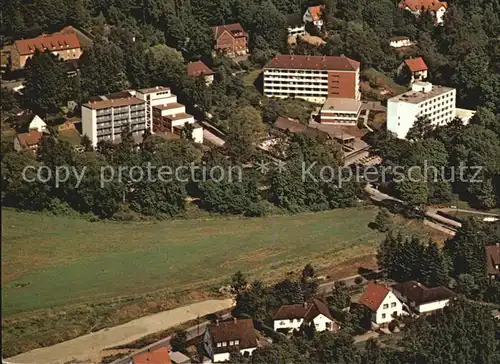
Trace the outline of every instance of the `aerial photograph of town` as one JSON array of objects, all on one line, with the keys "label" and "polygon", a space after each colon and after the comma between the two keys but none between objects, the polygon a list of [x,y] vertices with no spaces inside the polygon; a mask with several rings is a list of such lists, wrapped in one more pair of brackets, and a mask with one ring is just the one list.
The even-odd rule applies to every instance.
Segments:
[{"label": "aerial photograph of town", "polygon": [[0,0],[1,231],[1,364],[500,364],[500,0]]}]

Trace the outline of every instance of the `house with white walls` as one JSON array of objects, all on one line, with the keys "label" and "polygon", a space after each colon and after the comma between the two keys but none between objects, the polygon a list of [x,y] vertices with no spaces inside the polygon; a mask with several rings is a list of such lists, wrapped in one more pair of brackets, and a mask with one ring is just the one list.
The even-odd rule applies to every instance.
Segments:
[{"label": "house with white walls", "polygon": [[389,43],[390,47],[395,48],[411,47],[416,43],[412,42],[408,36],[394,36],[389,39]]},{"label": "house with white walls", "polygon": [[316,298],[313,298],[309,301],[301,304],[281,305],[273,316],[273,327],[275,331],[285,331],[289,332],[293,330],[299,330],[303,324],[311,324],[315,326],[316,331],[336,331],[340,329],[340,325],[335,320],[332,316],[328,308],[324,302]]},{"label": "house with white walls", "polygon": [[442,25],[444,22],[444,16],[447,10],[448,5],[447,2],[443,2],[438,0],[401,0],[398,5],[399,8],[412,12],[416,16],[420,16],[423,11],[427,11],[433,16],[435,25]]},{"label": "house with white walls", "polygon": [[323,21],[322,17],[325,6],[323,5],[318,5],[316,6],[311,6],[307,8],[303,16],[303,22],[305,23],[310,22],[314,24],[318,30],[321,30],[323,26]]},{"label": "house with white walls", "polygon": [[360,299],[358,303],[367,307],[371,312],[371,321],[378,325],[388,324],[390,322],[396,317],[403,315],[403,306],[401,302],[388,286],[378,283],[374,281],[370,281],[366,289]]},{"label": "house with white walls", "polygon": [[399,283],[392,286],[392,290],[398,299],[402,302],[404,307],[410,312],[413,312],[417,314],[424,314],[433,312],[442,309],[448,305],[450,300],[455,297],[455,293],[446,287],[440,286],[432,288],[428,288],[419,282],[413,281],[409,281],[407,282]]},{"label": "house with white walls", "polygon": [[213,363],[228,361],[230,357],[230,352],[239,351],[242,356],[247,357],[251,356],[252,352],[258,347],[258,343],[256,334],[252,319],[241,319],[233,318],[226,321],[221,321],[217,320],[216,323],[208,325],[203,337],[203,346],[206,353]]}]

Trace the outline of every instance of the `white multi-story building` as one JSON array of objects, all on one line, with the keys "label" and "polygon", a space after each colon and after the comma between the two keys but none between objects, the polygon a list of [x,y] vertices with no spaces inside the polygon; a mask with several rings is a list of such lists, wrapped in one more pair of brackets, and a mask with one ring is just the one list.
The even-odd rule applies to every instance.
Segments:
[{"label": "white multi-story building", "polygon": [[137,98],[143,100],[146,104],[146,117],[147,125],[153,127],[153,107],[155,106],[168,104],[177,102],[177,96],[171,93],[170,88],[161,86],[158,86],[150,88],[139,89],[136,94]]},{"label": "white multi-story building", "polygon": [[122,129],[127,125],[134,136],[140,136],[146,131],[163,133],[167,132],[179,134],[185,123],[193,124],[192,139],[198,143],[203,143],[203,128],[197,124],[193,115],[187,114],[184,105],[177,103],[177,96],[171,92],[170,88],[161,86],[136,90],[131,90],[103,96],[92,97],[88,104],[82,105],[82,130],[90,139],[93,146],[97,145],[98,141],[103,140],[118,141],[121,137]]},{"label": "white multi-story building", "polygon": [[456,112],[456,90],[452,88],[437,85],[433,85],[428,82],[415,82],[412,86],[412,90],[396,96],[388,100],[387,105],[387,129],[395,134],[399,138],[405,138],[408,132],[418,117],[428,117],[434,126],[443,125],[448,123],[455,118]]},{"label": "white multi-story building", "polygon": [[104,96],[94,97],[87,103],[82,106],[82,133],[88,136],[93,146],[96,146],[100,140],[107,140],[111,141],[120,140],[122,132],[127,126],[134,136],[140,136],[147,130],[152,131],[152,126],[147,125],[146,114],[146,107],[144,101],[134,96],[129,92],[123,92]]},{"label": "white multi-story building", "polygon": [[294,97],[301,98],[314,103],[324,103],[327,98],[346,98],[360,100],[361,95],[359,87],[360,63],[344,56],[339,57],[329,56],[283,55],[277,55],[264,68],[264,96],[282,98]]}]

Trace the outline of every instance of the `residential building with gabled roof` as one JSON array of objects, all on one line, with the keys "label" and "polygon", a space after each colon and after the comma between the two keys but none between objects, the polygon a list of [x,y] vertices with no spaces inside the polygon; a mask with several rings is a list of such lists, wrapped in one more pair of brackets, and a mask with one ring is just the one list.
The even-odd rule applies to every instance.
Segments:
[{"label": "residential building with gabled roof", "polygon": [[251,356],[252,352],[258,347],[257,337],[252,319],[238,319],[234,318],[227,321],[216,321],[216,323],[207,326],[203,339],[203,345],[206,352],[213,362],[223,362],[229,360],[231,351],[239,351],[242,356]]},{"label": "residential building with gabled roof", "polygon": [[400,74],[406,70],[411,75],[411,79],[410,83],[412,84],[416,81],[423,81],[427,79],[428,75],[428,67],[422,57],[413,58],[405,59],[397,69],[397,73]]},{"label": "residential building with gabled roof", "polygon": [[486,253],[487,273],[491,280],[492,279],[500,279],[500,243],[496,243],[498,244],[487,246],[485,248]]},{"label": "residential building with gabled roof", "polygon": [[57,56],[66,61],[66,60],[79,59],[82,53],[82,49],[77,35],[73,33],[57,33],[50,35],[42,35],[38,37],[14,41],[15,54],[11,54],[13,69],[24,68],[28,59],[34,55],[36,50],[40,52],[49,52]]},{"label": "residential building with gabled roof", "polygon": [[212,27],[215,42],[214,51],[232,58],[240,55],[244,55],[248,53],[248,33],[243,28],[240,23],[232,23],[234,24],[220,25]]},{"label": "residential building with gabled roof", "polygon": [[37,130],[31,130],[26,133],[20,133],[16,134],[14,141],[14,149],[19,152],[22,151],[28,151],[36,154],[39,148],[43,133]]},{"label": "residential building with gabled roof", "polygon": [[303,19],[304,23],[310,22],[314,24],[320,31],[323,25],[323,21],[322,17],[325,6],[323,5],[317,5],[315,6],[311,6],[307,8],[303,16]]},{"label": "residential building with gabled roof", "polygon": [[189,77],[195,77],[193,78],[203,77],[205,80],[207,85],[211,85],[213,83],[214,77],[215,72],[211,69],[203,62],[201,60],[199,61],[193,62],[189,62],[187,65],[187,73]]},{"label": "residential building with gabled roof", "polygon": [[399,283],[392,286],[392,289],[395,294],[406,306],[409,310],[419,314],[430,313],[442,309],[448,305],[450,300],[455,297],[455,293],[446,287],[441,286],[432,288],[428,288],[422,284],[416,281],[409,281],[407,282]]},{"label": "residential building with gabled roof", "polygon": [[287,26],[288,36],[288,37],[297,36],[304,36],[306,33],[305,29],[305,25],[300,14],[294,13],[295,14],[291,14],[285,15],[285,21]]},{"label": "residential building with gabled roof", "polygon": [[324,302],[316,298],[312,298],[308,303],[285,305],[280,306],[273,316],[273,327],[275,331],[290,330],[298,330],[303,325],[311,324],[314,325],[316,331],[336,331],[340,329],[340,326],[332,316],[328,308]]},{"label": "residential building with gabled roof", "polygon": [[421,15],[422,11],[429,11],[433,16],[435,25],[442,25],[444,21],[444,15],[446,12],[448,6],[447,2],[443,2],[438,0],[401,0],[398,5],[399,9],[404,9],[411,12],[415,15]]},{"label": "residential building with gabled roof", "polygon": [[385,285],[376,283],[375,281],[370,281],[367,287],[358,302],[360,304],[365,305],[371,312],[371,321],[378,325],[385,324],[391,322],[395,316],[399,316],[403,313],[403,309],[401,301],[397,297],[390,288]]},{"label": "residential building with gabled roof", "polygon": [[150,349],[144,352],[133,357],[129,364],[172,364],[168,348],[164,347],[161,347],[157,349]]}]

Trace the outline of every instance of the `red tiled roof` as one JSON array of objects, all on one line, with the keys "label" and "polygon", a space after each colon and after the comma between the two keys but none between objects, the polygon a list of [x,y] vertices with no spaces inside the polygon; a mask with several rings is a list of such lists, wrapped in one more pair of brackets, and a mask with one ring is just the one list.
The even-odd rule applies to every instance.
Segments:
[{"label": "red tiled roof", "polygon": [[212,27],[214,34],[215,39],[218,39],[222,34],[225,30],[226,30],[235,37],[240,37],[247,36],[247,34],[243,28],[242,27],[240,23],[232,23],[234,24],[222,25]]},{"label": "red tiled roof", "polygon": [[309,7],[309,9],[311,16],[314,21],[316,21],[320,19],[322,14],[322,10],[323,10],[321,5],[316,5],[318,6],[313,6]]},{"label": "red tiled roof", "polygon": [[419,58],[412,58],[404,60],[405,64],[407,65],[411,72],[425,71],[429,69],[428,68],[424,61],[422,57],[417,57]]},{"label": "red tiled roof", "polygon": [[35,38],[20,40],[15,41],[15,45],[19,54],[22,55],[30,55],[34,54],[36,48],[41,52],[44,52],[45,50],[52,51],[56,51],[80,48],[80,43],[76,34],[72,33],[63,34],[61,33],[57,33],[52,35],[43,35]]},{"label": "red tiled roof", "polygon": [[436,0],[402,0],[398,5],[398,7],[403,9],[407,7],[413,11],[421,10],[422,8],[434,11],[436,11],[442,7],[443,7],[447,8],[447,2],[443,2]]},{"label": "red tiled roof", "polygon": [[[209,325],[208,330],[212,338],[214,346],[214,351],[218,353],[224,352],[228,352],[235,349],[237,347],[239,350],[253,348],[257,347],[257,338],[252,319],[236,319]],[[218,342],[228,342],[227,346],[215,347]],[[229,342],[239,340],[239,344],[235,346],[229,346]]]},{"label": "red tiled roof", "polygon": [[495,268],[497,267],[495,266],[500,265],[500,245],[496,245],[486,246],[487,266],[487,270],[488,274],[492,275],[496,275],[500,274],[500,269]]},{"label": "red tiled roof", "polygon": [[193,77],[198,77],[202,75],[206,76],[215,74],[213,70],[212,70],[201,61],[196,61],[198,62],[189,62],[187,66],[187,72],[188,76]]},{"label": "red tiled roof", "polygon": [[296,69],[330,70],[335,71],[355,71],[359,69],[361,63],[344,56],[317,56],[295,55],[278,55],[266,64],[265,68]]},{"label": "red tiled roof", "polygon": [[366,289],[360,299],[359,303],[364,305],[370,309],[371,311],[376,312],[389,292],[390,292],[389,288],[384,285],[378,284],[374,281],[370,281]]},{"label": "red tiled roof", "polygon": [[42,136],[42,133],[38,131],[34,130],[30,131],[31,132],[17,134],[17,138],[21,147],[21,148],[26,149],[39,144],[41,140]]},{"label": "red tiled roof", "polygon": [[169,355],[169,350],[165,347],[163,347],[158,349],[140,354],[133,357],[133,364],[171,364],[170,356]]}]

